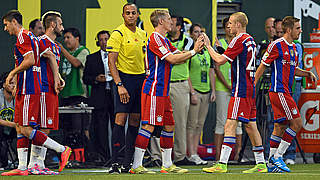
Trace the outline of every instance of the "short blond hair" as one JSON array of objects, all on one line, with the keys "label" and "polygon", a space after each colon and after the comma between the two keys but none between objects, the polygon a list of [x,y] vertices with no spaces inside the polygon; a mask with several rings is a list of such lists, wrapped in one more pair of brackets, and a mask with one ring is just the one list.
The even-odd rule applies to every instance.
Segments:
[{"label": "short blond hair", "polygon": [[166,17],[164,16],[169,15],[169,11],[167,10],[155,10],[155,12],[154,10],[150,16],[150,20],[154,28],[158,26],[159,22],[160,19]]},{"label": "short blond hair", "polygon": [[239,22],[240,23],[242,27],[246,27],[248,24],[248,19],[245,13],[241,12],[238,12],[234,13],[230,16],[234,16],[236,21],[237,22]]}]

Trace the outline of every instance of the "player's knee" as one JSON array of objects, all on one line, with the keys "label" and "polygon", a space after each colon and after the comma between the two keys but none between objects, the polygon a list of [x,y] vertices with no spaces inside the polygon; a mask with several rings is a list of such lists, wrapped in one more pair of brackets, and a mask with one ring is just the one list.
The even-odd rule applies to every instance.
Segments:
[{"label": "player's knee", "polygon": [[169,132],[173,132],[174,130],[174,125],[165,125],[164,128],[165,131]]},{"label": "player's knee", "polygon": [[302,127],[302,122],[301,118],[296,118],[298,119],[294,119],[290,125],[290,128],[294,130],[296,132],[300,131],[300,130]]},{"label": "player's knee", "polygon": [[115,122],[117,125],[124,126],[126,122],[127,118],[127,113],[117,113],[116,115]]},{"label": "player's knee", "polygon": [[28,126],[23,126],[21,129],[21,134],[27,137],[29,137],[33,129],[32,127]]},{"label": "player's knee", "polygon": [[143,124],[141,127],[141,128],[146,130],[150,132],[151,134],[154,130],[154,126],[152,125],[147,124]]},{"label": "player's knee", "polygon": [[41,131],[48,135],[50,133],[50,129],[40,129]]},{"label": "player's knee", "polygon": [[226,122],[225,126],[224,127],[225,135],[226,133],[229,134],[230,132],[234,133],[236,129],[237,125],[237,122],[239,121],[235,120],[229,120],[229,118]]},{"label": "player's knee", "polygon": [[128,119],[129,125],[136,127],[138,127],[140,124],[140,114],[139,114],[133,113],[135,114],[130,114],[129,117],[129,121]]}]

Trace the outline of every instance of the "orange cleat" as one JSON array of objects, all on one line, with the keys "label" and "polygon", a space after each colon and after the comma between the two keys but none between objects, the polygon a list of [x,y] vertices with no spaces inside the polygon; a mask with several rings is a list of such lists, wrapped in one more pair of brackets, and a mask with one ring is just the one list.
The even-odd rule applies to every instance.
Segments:
[{"label": "orange cleat", "polygon": [[66,150],[61,153],[61,156],[59,164],[59,172],[61,172],[64,168],[68,162],[68,160],[70,156],[72,151],[70,147],[66,146],[65,145]]},{"label": "orange cleat", "polygon": [[6,172],[4,172],[0,175],[3,176],[27,176],[29,174],[28,171],[29,170],[23,170],[16,169]]}]

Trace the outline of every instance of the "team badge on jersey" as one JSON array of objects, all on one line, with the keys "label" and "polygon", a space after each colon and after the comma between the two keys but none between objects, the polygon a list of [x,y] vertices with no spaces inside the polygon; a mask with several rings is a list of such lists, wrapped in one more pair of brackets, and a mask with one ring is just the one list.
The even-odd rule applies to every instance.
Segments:
[{"label": "team badge on jersey", "polygon": [[296,111],[298,110],[294,108],[292,111],[292,112],[295,116],[298,112]]},{"label": "team badge on jersey", "polygon": [[160,122],[162,122],[162,118],[163,119],[161,115],[158,115],[157,117],[157,121]]},{"label": "team badge on jersey", "polygon": [[292,58],[294,56],[294,52],[293,49],[290,49],[290,54]]},{"label": "team badge on jersey", "polygon": [[50,126],[53,122],[52,118],[48,118],[48,123]]}]

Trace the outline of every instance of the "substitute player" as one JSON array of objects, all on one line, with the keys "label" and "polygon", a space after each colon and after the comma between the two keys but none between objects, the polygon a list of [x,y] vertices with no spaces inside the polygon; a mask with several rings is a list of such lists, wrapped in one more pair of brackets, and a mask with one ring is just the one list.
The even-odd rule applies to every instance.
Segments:
[{"label": "substitute player", "polygon": [[[41,108],[41,117],[40,126],[41,130],[47,134],[50,134],[50,129],[57,130],[59,126],[58,96],[55,90],[54,78],[50,63],[50,59],[44,56],[45,51],[51,51],[55,55],[55,59],[58,67],[59,65],[61,50],[59,46],[55,42],[56,38],[62,35],[64,29],[62,23],[61,14],[53,11],[49,11],[42,16],[42,21],[45,28],[45,34],[39,38],[40,61],[41,71],[41,79],[42,83],[41,90],[40,102]],[[59,173],[57,173],[46,168],[45,167],[44,162],[46,155],[47,148],[43,146],[36,145],[32,141],[31,150],[31,154],[30,161],[28,166],[29,170],[32,174],[55,175]]]},{"label": "substitute player", "polygon": [[290,172],[290,170],[283,161],[282,157],[302,126],[302,120],[297,106],[292,97],[292,87],[294,79],[294,76],[308,77],[313,81],[317,80],[315,76],[312,72],[300,69],[298,66],[298,54],[293,40],[297,40],[301,32],[302,32],[299,19],[291,16],[286,16],[282,22],[282,28],[285,33],[283,37],[271,43],[268,48],[262,59],[262,61],[256,73],[255,82],[260,78],[267,66],[271,66],[272,71],[271,74],[271,85],[269,92],[270,101],[274,112],[274,129],[270,139],[270,152],[269,159],[270,165],[268,164],[270,172],[276,172],[276,168],[286,172]]},{"label": "substitute player", "polygon": [[243,171],[243,173],[254,173],[267,172],[267,169],[264,158],[262,142],[260,134],[257,128],[256,121],[255,90],[254,84],[255,58],[256,45],[253,38],[248,34],[246,32],[246,28],[248,21],[246,14],[242,12],[238,12],[231,15],[228,24],[231,33],[237,35],[232,40],[223,55],[221,55],[214,51],[207,36],[205,34],[205,44],[208,49],[211,56],[218,64],[225,64],[228,60],[231,64],[232,74],[231,72],[232,93],[228,108],[227,120],[225,126],[224,138],[219,162],[212,167],[208,168],[203,168],[203,171],[210,173],[223,173],[227,172],[227,165],[232,149],[236,142],[236,130],[238,122],[239,121],[243,122],[252,144],[254,154],[257,165],[251,169]]},{"label": "substitute player", "polygon": [[[22,175],[28,175],[27,167],[27,160],[29,139],[33,140],[35,145],[44,146],[61,153],[61,159],[59,171],[62,171],[67,162],[71,152],[71,148],[59,144],[48,137],[45,133],[33,128],[40,124],[40,114],[41,110],[40,105],[41,79],[40,74],[41,70],[40,66],[39,41],[33,34],[22,27],[22,16],[18,10],[12,10],[5,14],[2,19],[4,26],[4,30],[8,32],[9,34],[17,37],[17,41],[14,49],[14,53],[16,60],[16,66],[9,74],[6,80],[6,85],[15,80],[17,87],[16,85],[15,110],[15,122],[22,126],[17,134],[17,147],[19,163],[18,168],[11,171],[2,173],[3,176]],[[54,55],[48,51],[43,53],[43,55],[49,58],[53,73],[56,91],[58,91],[59,83],[58,70]]]},{"label": "substitute player", "polygon": [[141,116],[142,126],[136,139],[134,157],[134,161],[130,173],[134,174],[153,173],[142,166],[142,162],[144,154],[149,142],[150,137],[154,129],[154,126],[165,126],[161,133],[160,140],[160,145],[162,153],[162,162],[163,162],[160,173],[185,173],[189,171],[176,166],[172,163],[171,155],[172,153],[173,141],[174,121],[172,111],[172,106],[168,95],[169,91],[170,79],[172,64],[183,63],[202,49],[203,43],[203,37],[198,38],[193,50],[184,53],[174,54],[179,52],[170,42],[165,36],[167,32],[171,30],[172,21],[168,11],[166,10],[156,10],[151,14],[150,19],[155,30],[150,37],[147,44],[147,55],[146,59],[147,73],[148,74],[147,78],[144,82],[141,94]]}]

